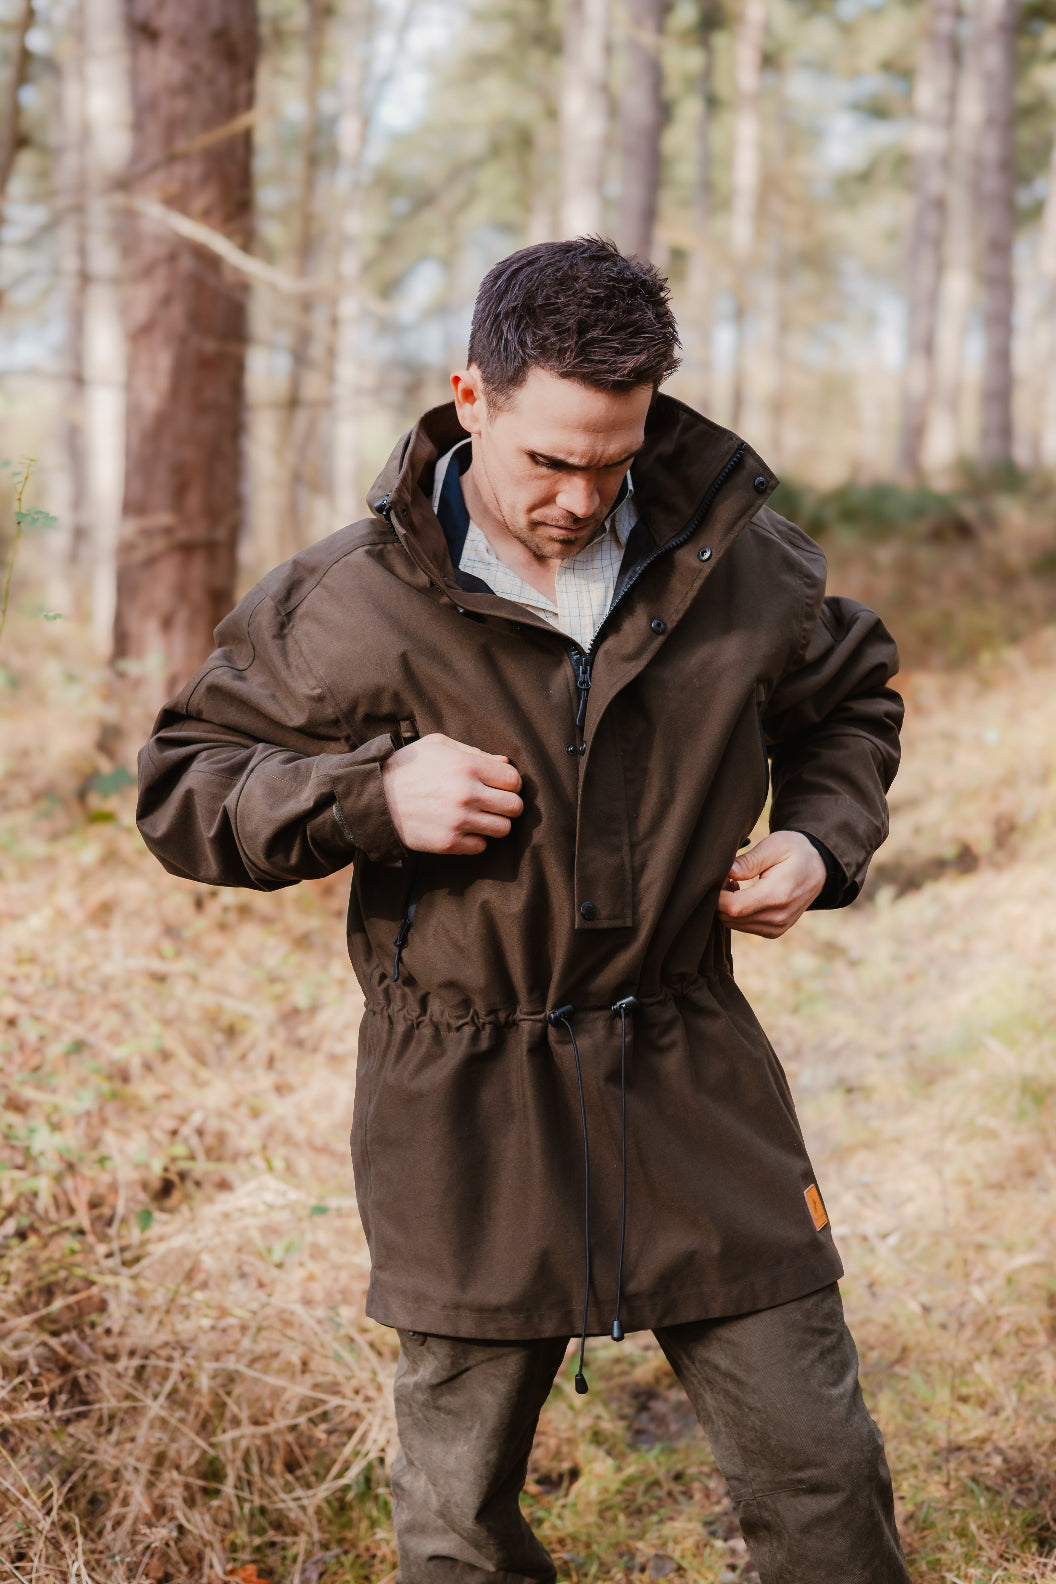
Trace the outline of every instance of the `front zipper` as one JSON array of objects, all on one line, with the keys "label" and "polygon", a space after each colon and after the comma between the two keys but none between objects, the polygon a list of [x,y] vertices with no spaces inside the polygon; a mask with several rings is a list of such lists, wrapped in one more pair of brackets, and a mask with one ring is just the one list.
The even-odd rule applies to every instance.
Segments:
[{"label": "front zipper", "polygon": [[680,533],[657,548],[635,568],[604,616],[586,652],[577,644],[569,645],[567,652],[574,673],[578,699],[578,706],[575,724],[581,735],[585,723],[589,691],[592,680],[592,669],[598,647],[606,625],[617,608],[647,569],[663,556],[680,548],[699,527],[722,487],[744,455],[748,445],[742,441],[735,452],[725,464],[711,484],[686,525]]}]

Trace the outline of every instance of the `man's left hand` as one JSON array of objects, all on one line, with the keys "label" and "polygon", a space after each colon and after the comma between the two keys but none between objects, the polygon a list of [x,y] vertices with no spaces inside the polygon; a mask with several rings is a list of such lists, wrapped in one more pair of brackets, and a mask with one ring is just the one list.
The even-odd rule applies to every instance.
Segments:
[{"label": "man's left hand", "polygon": [[802,832],[775,831],[736,858],[718,901],[717,909],[720,920],[729,928],[769,938],[778,938],[791,928],[823,889],[826,879],[825,863],[816,849]]}]

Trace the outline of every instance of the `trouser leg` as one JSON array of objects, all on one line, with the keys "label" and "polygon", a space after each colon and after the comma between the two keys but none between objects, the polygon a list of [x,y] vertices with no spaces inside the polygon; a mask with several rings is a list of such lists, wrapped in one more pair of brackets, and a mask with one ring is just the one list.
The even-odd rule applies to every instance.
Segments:
[{"label": "trouser leg", "polygon": [[393,1389],[400,1446],[391,1474],[400,1584],[550,1584],[556,1577],[553,1563],[520,1512],[519,1501],[538,1418],[565,1352],[567,1338],[510,1343],[418,1336],[401,1331],[401,1353]]},{"label": "trouser leg", "polygon": [[834,1285],[787,1304],[732,1319],[691,1323],[658,1330],[656,1335],[704,1427],[735,1504],[748,1550],[764,1584],[909,1584],[894,1518],[891,1482],[880,1432],[866,1410],[858,1382],[856,1349],[845,1323],[839,1289]]}]

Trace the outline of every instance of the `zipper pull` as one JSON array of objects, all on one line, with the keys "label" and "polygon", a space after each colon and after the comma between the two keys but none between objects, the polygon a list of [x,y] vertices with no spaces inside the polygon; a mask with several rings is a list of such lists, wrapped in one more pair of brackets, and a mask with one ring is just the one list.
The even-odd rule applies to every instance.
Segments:
[{"label": "zipper pull", "polygon": [[400,964],[403,950],[411,930],[412,920],[405,915],[400,924],[393,942],[395,948],[391,976],[393,983],[399,982]]},{"label": "zipper pull", "polygon": [[569,653],[576,680],[576,685],[579,697],[579,704],[575,724],[581,732],[584,726],[592,675],[592,661],[589,655],[584,655],[577,649],[570,649]]}]

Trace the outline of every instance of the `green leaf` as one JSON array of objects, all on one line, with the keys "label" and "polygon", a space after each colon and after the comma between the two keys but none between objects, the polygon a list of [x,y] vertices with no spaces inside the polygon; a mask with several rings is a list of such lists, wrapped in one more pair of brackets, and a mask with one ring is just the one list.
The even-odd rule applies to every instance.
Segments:
[{"label": "green leaf", "polygon": [[152,1227],[155,1218],[153,1210],[146,1207],[142,1207],[136,1212],[135,1219],[137,1227],[141,1233],[145,1233]]},{"label": "green leaf", "polygon": [[96,774],[89,783],[91,790],[104,797],[112,796],[124,788],[136,784],[136,778],[123,766],[118,765],[110,772]]},{"label": "green leaf", "polygon": [[315,1204],[310,1209],[309,1213],[310,1217],[320,1216],[329,1213],[329,1206],[321,1204]]},{"label": "green leaf", "polygon": [[64,613],[56,611],[46,611],[42,613],[44,622],[53,622],[64,619]]}]

